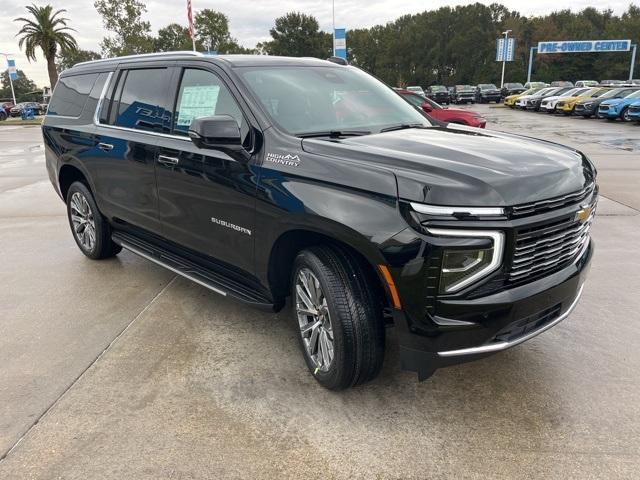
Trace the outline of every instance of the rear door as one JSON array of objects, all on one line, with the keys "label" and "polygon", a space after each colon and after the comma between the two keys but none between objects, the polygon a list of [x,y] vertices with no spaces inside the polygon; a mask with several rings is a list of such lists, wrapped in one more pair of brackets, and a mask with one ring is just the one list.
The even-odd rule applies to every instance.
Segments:
[{"label": "rear door", "polygon": [[158,234],[162,232],[158,218],[158,202],[155,173],[155,164],[159,134],[169,134],[171,122],[171,103],[168,98],[172,69],[166,65],[146,65],[120,68],[114,73],[107,97],[100,112],[95,156],[91,164],[91,175],[94,180],[98,202],[103,213],[109,217]]},{"label": "rear door", "polygon": [[212,66],[205,66],[201,63],[184,62],[176,70],[177,77],[173,121],[172,138],[159,138],[156,170],[159,200],[159,217],[162,224],[163,236],[171,241],[246,271],[253,272],[253,231],[255,211],[256,175],[252,170],[253,156],[245,151],[239,153],[213,149],[200,149],[192,143],[187,134],[191,122],[196,118],[225,114],[230,115],[237,121],[249,150],[251,142],[251,129],[248,110],[239,98],[238,93],[223,75]]}]

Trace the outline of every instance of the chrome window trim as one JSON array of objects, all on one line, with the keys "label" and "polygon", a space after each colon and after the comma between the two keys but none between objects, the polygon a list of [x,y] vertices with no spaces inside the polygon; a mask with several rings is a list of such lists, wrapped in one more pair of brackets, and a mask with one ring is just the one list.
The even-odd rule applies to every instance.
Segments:
[{"label": "chrome window trim", "polygon": [[460,215],[483,216],[501,216],[505,214],[505,209],[501,207],[479,207],[443,206],[433,205],[411,202],[410,205],[416,212],[429,215],[448,216]]},{"label": "chrome window trim", "polygon": [[107,90],[111,82],[112,77],[114,72],[110,71],[104,84],[99,97],[93,117],[93,121],[95,125],[99,125],[99,114],[102,108],[104,98],[105,98]]},{"label": "chrome window trim", "polygon": [[145,134],[149,135],[182,140],[184,141],[191,142],[189,137],[147,131],[113,125],[103,124],[99,122],[99,114],[102,108],[104,100],[114,72],[110,72],[101,92],[93,117],[93,124],[98,127]]},{"label": "chrome window trim", "polygon": [[499,268],[502,264],[504,253],[504,233],[500,231],[478,230],[446,229],[434,228],[427,228],[427,231],[431,234],[439,236],[459,237],[468,238],[488,238],[492,239],[494,253],[490,263],[485,268],[449,287],[445,291],[445,293],[453,293],[460,290],[493,272]]},{"label": "chrome window trim", "polygon": [[451,357],[477,354],[490,353],[504,350],[522,343],[540,334],[556,325],[569,316],[576,306],[582,294],[584,285],[581,285],[575,298],[565,312],[549,323],[525,335],[514,340],[499,342],[487,345],[456,350],[437,352],[438,357]]}]

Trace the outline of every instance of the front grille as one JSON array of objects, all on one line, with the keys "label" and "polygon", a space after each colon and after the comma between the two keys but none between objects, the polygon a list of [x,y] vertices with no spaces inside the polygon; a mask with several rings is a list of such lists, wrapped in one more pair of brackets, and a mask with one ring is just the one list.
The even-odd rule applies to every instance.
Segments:
[{"label": "front grille", "polygon": [[580,202],[592,196],[595,191],[595,183],[591,182],[581,190],[570,194],[549,199],[519,205],[511,207],[511,214],[515,217],[521,217],[527,215],[542,213]]},{"label": "front grille", "polygon": [[629,112],[632,113],[640,113],[640,105],[636,105],[638,106],[630,106],[629,108]]},{"label": "front grille", "polygon": [[513,256],[508,276],[510,282],[518,282],[547,274],[565,267],[577,259],[585,250],[589,241],[589,233],[596,207],[595,201],[591,207],[590,216],[585,220],[577,219],[575,213],[542,225],[520,229],[516,231]]},{"label": "front grille", "polygon": [[605,111],[609,110],[609,107],[605,105],[600,105],[599,108],[600,111]]}]

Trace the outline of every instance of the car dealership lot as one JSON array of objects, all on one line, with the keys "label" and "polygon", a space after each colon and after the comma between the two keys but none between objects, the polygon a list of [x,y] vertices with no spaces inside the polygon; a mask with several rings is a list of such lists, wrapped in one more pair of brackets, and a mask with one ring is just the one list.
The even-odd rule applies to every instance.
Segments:
[{"label": "car dealership lot", "polygon": [[440,370],[426,382],[418,383],[415,374],[400,371],[391,331],[385,368],[379,379],[351,391],[335,393],[324,390],[307,374],[288,309],[274,316],[229,301],[126,252],[105,262],[91,262],[78,251],[69,232],[63,207],[46,178],[39,127],[0,126],[0,244],[3,255],[0,283],[0,458],[0,478],[259,478],[317,476],[332,478],[632,478],[640,461],[640,323],[640,260],[635,252],[640,234],[640,126],[524,112],[486,105],[470,105],[489,120],[486,126],[574,145],[589,154],[597,166],[602,197],[593,233],[597,249],[582,301],[570,318],[545,334],[514,349],[474,363]]}]

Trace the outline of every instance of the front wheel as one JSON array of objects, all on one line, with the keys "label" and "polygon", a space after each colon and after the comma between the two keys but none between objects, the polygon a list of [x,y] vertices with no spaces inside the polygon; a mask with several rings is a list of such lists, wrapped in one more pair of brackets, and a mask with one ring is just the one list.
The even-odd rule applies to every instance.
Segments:
[{"label": "front wheel", "polygon": [[75,240],[82,253],[92,259],[102,259],[114,256],[121,251],[121,247],[114,243],[111,239],[111,228],[108,222],[101,214],[91,192],[83,182],[74,182],[69,188],[67,195],[67,210],[69,223]]},{"label": "front wheel", "polygon": [[620,118],[625,122],[630,122],[633,120],[630,115],[628,109],[629,111],[628,107],[625,107],[622,111],[620,115]]},{"label": "front wheel", "polygon": [[318,246],[302,251],[295,259],[292,278],[293,311],[300,333],[299,337],[306,363],[311,373],[321,385],[332,390],[340,390],[371,380],[377,376],[383,363],[385,338],[380,297],[375,284],[357,259],[340,248]]}]

